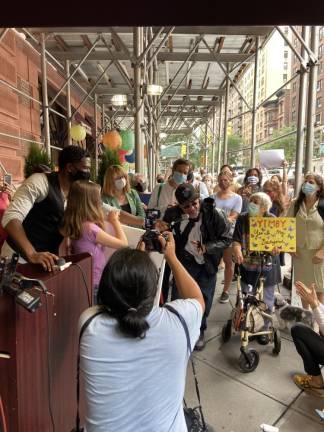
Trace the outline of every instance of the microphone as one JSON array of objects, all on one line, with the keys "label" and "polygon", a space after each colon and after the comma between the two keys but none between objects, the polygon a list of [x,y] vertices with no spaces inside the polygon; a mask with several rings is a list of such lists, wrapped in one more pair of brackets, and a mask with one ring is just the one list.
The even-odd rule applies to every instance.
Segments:
[{"label": "microphone", "polygon": [[175,224],[176,224],[185,220],[188,220],[189,219],[189,215],[187,214],[182,214],[181,217],[178,218],[171,222],[169,226],[171,227],[169,228],[173,228]]},{"label": "microphone", "polygon": [[54,270],[57,270],[62,271],[69,267],[72,263],[73,262],[66,262],[64,258],[60,257],[57,261],[57,263],[55,267],[54,266]]}]

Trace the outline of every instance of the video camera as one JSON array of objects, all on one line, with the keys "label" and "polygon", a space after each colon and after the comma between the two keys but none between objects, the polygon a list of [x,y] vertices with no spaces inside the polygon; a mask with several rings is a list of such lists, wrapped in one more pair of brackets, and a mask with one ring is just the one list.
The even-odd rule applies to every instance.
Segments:
[{"label": "video camera", "polygon": [[40,286],[45,292],[46,289],[41,281],[34,279],[30,279],[25,277],[19,273],[16,272],[16,267],[18,262],[19,254],[14,253],[11,258],[0,258],[0,295],[6,293],[14,297],[16,302],[22,306],[30,312],[33,312],[41,305],[39,296],[34,296],[26,291],[36,286]]},{"label": "video camera", "polygon": [[146,211],[145,223],[145,227],[146,231],[141,238],[145,245],[145,250],[149,252],[155,251],[161,253],[162,253],[162,246],[159,240],[159,236],[162,234],[157,230],[155,229],[155,225],[160,216],[160,210],[156,209],[150,209]]}]

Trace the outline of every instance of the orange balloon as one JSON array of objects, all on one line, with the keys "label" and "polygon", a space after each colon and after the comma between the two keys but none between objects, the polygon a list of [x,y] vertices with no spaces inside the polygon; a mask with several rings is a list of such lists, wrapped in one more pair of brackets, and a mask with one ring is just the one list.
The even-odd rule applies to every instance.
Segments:
[{"label": "orange balloon", "polygon": [[115,130],[108,132],[103,135],[103,143],[108,149],[112,150],[116,150],[121,147],[122,143],[122,140],[120,134]]}]

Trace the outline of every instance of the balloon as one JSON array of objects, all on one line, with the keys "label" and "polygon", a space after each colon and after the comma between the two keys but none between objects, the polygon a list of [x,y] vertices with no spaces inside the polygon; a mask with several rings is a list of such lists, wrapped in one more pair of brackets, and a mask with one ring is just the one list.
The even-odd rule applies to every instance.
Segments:
[{"label": "balloon", "polygon": [[120,163],[123,164],[126,162],[125,158],[126,150],[119,149],[118,151],[118,155]]},{"label": "balloon", "polygon": [[122,130],[120,133],[122,140],[122,142],[121,149],[126,150],[133,150],[135,144],[135,140],[133,131],[127,130]]},{"label": "balloon", "polygon": [[86,135],[86,130],[83,126],[79,124],[74,124],[70,129],[70,135],[73,140],[77,141],[81,141],[85,139]]},{"label": "balloon", "polygon": [[104,134],[103,139],[103,143],[108,149],[112,150],[116,150],[120,148],[122,143],[121,137],[120,137],[119,133],[115,130],[114,130]]},{"label": "balloon", "polygon": [[134,163],[135,161],[135,151],[133,151],[130,155],[126,155],[125,158],[128,163]]},{"label": "balloon", "polygon": [[134,150],[132,150],[134,149],[127,151],[125,155],[128,156],[132,154]]}]

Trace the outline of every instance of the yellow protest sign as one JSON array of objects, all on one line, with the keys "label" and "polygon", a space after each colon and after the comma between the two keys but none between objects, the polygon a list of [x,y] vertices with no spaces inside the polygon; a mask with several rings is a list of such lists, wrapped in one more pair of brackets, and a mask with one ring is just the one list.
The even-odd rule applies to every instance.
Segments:
[{"label": "yellow protest sign", "polygon": [[296,219],[291,217],[281,217],[277,218],[263,217],[250,217],[250,251],[260,251],[271,252],[274,248],[278,248],[282,252],[296,252]]}]

